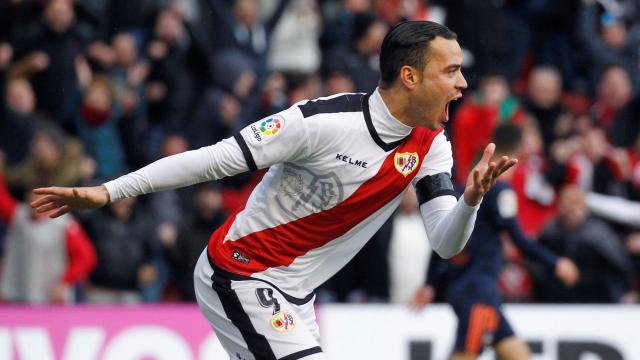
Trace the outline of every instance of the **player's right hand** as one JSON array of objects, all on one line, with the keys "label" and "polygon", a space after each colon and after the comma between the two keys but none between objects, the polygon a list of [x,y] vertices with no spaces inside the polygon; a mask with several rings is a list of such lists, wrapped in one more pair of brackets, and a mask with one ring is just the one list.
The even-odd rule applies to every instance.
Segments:
[{"label": "player's right hand", "polygon": [[580,276],[580,272],[577,266],[571,259],[564,257],[560,257],[557,262],[555,269],[555,273],[556,277],[562,281],[567,287],[573,287],[579,280]]},{"label": "player's right hand", "polygon": [[434,299],[435,295],[435,291],[432,286],[426,285],[417,290],[409,304],[409,307],[411,310],[418,311],[422,310],[425,306],[431,303]]},{"label": "player's right hand", "polygon": [[33,192],[38,195],[43,195],[29,204],[34,209],[39,213],[54,211],[48,216],[55,218],[74,210],[85,210],[96,209],[106,205],[110,200],[108,191],[103,185],[94,187],[51,187],[34,189]]}]

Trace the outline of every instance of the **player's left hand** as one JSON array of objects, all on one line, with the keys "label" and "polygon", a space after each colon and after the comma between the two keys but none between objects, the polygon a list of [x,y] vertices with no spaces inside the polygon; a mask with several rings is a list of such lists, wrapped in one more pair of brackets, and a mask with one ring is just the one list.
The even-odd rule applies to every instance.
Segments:
[{"label": "player's left hand", "polygon": [[435,291],[432,286],[426,285],[417,290],[413,298],[409,303],[409,307],[411,310],[418,311],[422,310],[422,309],[433,301],[435,296]]},{"label": "player's left hand", "polygon": [[517,159],[510,158],[507,156],[502,156],[497,162],[491,161],[495,150],[495,144],[491,143],[485,148],[482,158],[469,174],[465,188],[464,195],[464,200],[467,205],[472,206],[479,204],[482,198],[495,184],[500,175],[507,171],[517,163]]}]

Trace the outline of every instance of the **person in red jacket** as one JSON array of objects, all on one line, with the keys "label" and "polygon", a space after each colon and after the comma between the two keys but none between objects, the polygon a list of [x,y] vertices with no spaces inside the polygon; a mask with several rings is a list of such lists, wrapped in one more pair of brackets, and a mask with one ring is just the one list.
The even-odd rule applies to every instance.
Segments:
[{"label": "person in red jacket", "polygon": [[[41,303],[64,303],[73,302],[73,285],[85,279],[96,265],[96,256],[92,243],[78,222],[70,214],[53,220],[45,214],[38,214],[26,204],[17,201],[8,191],[0,165],[0,219],[6,227],[2,265],[0,269],[0,299],[10,302]],[[29,197],[29,201],[36,200]]]}]

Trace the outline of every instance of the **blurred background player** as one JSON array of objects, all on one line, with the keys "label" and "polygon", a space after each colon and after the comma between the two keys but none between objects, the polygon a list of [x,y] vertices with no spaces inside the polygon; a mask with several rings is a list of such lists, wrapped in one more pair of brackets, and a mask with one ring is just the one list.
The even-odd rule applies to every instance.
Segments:
[{"label": "blurred background player", "polygon": [[[528,359],[530,353],[526,343],[516,337],[508,321],[501,310],[501,297],[498,286],[498,276],[504,263],[503,246],[503,237],[508,236],[519,249],[528,257],[535,258],[554,270],[557,277],[568,287],[572,286],[579,280],[580,272],[572,260],[554,255],[550,251],[525,237],[516,220],[517,208],[517,198],[507,181],[512,172],[507,172],[500,177],[493,189],[486,194],[479,212],[475,228],[465,249],[458,255],[448,260],[444,260],[437,256],[432,256],[427,277],[427,284],[416,292],[411,305],[418,309],[433,301],[437,293],[439,298],[451,304],[459,321],[452,360],[476,359],[486,345],[494,347],[500,359]],[[515,125],[505,124],[496,128],[493,135],[496,146],[495,159],[506,155],[513,156],[518,152],[523,131]]]}]

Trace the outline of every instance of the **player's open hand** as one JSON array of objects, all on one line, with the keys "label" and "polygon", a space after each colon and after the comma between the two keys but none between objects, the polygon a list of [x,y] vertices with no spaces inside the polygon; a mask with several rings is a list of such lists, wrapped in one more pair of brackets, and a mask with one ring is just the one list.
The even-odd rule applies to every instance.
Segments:
[{"label": "player's open hand", "polygon": [[86,210],[95,209],[104,206],[109,203],[109,195],[107,189],[102,185],[94,187],[76,187],[72,188],[66,187],[51,187],[34,189],[33,192],[38,195],[43,195],[29,204],[34,209],[39,213],[52,212],[49,216],[55,218],[74,210]]},{"label": "player's open hand", "polygon": [[570,259],[565,257],[560,257],[557,262],[555,269],[555,274],[557,278],[561,281],[568,287],[573,287],[579,280],[580,276],[580,272],[578,268],[574,262]]},{"label": "player's open hand", "polygon": [[517,163],[517,159],[510,158],[506,156],[502,156],[497,162],[491,161],[495,150],[495,144],[491,143],[485,148],[482,158],[469,174],[465,188],[464,195],[464,200],[467,205],[474,206],[478,204],[482,198],[495,184],[500,175],[507,171]]},{"label": "player's open hand", "polygon": [[413,298],[409,303],[409,308],[415,311],[419,311],[432,302],[433,302],[435,296],[435,292],[432,286],[426,285],[417,290]]}]

